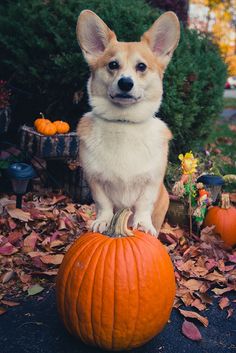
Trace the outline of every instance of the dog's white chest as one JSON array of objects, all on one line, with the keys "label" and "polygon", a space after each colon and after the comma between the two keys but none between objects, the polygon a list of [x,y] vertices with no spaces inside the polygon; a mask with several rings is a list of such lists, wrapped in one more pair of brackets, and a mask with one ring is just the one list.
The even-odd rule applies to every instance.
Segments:
[{"label": "dog's white chest", "polygon": [[109,122],[99,119],[95,121],[89,137],[86,142],[83,157],[83,163],[90,171],[93,170],[92,175],[100,177],[101,175],[103,180],[111,181],[119,179],[126,183],[133,182],[138,178],[157,178],[159,171],[162,175],[163,165],[165,169],[165,161],[167,157],[167,153],[163,153],[163,145],[167,143],[163,137],[163,131],[164,123],[157,119],[152,119],[144,124]]}]

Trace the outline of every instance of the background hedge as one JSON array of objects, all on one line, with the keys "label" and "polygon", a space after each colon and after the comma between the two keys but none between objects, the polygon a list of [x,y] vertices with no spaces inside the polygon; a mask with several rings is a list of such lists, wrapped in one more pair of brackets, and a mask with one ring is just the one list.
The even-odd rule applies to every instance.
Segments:
[{"label": "background hedge", "polygon": [[[147,29],[160,14],[158,10],[152,8],[143,0],[102,0],[87,0],[85,5],[84,0],[6,0],[0,6],[0,67],[3,79],[7,79],[15,94],[16,100],[14,112],[14,127],[25,122],[32,123],[37,113],[44,111],[52,118],[62,118],[68,121],[75,127],[79,117],[88,110],[86,92],[86,83],[88,75],[88,69],[76,41],[75,30],[78,15],[83,8],[88,8],[96,12],[117,34],[119,40],[139,40],[140,35]],[[172,144],[172,158],[180,151],[184,152],[198,144],[199,146],[208,134],[214,120],[222,109],[222,99],[226,72],[226,68],[220,56],[218,49],[205,37],[200,36],[196,32],[182,29],[181,41],[166,72],[164,82],[164,97],[159,116],[168,123],[174,134],[174,140]],[[78,104],[73,100],[76,91],[80,100]]]}]

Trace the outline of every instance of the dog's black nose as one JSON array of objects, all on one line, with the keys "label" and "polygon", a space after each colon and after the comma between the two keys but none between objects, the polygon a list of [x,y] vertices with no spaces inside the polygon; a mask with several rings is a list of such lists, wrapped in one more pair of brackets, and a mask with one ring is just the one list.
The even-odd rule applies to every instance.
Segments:
[{"label": "dog's black nose", "polygon": [[132,88],[134,84],[132,79],[129,77],[121,77],[118,82],[118,85],[121,90],[125,92],[129,92]]}]

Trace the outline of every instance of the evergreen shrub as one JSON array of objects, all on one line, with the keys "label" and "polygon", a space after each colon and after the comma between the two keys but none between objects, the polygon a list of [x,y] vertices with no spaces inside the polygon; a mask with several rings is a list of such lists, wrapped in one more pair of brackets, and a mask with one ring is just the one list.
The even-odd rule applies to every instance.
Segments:
[{"label": "evergreen shrub", "polygon": [[[0,4],[0,59],[1,79],[7,79],[11,87],[16,88],[20,96],[16,113],[21,114],[21,120],[34,119],[36,112],[44,111],[49,114],[51,118],[63,118],[75,124],[82,113],[88,110],[86,93],[78,105],[73,104],[74,93],[78,91],[78,96],[85,92],[88,75],[88,69],[77,43],[75,32],[77,18],[80,11],[86,8],[93,10],[116,32],[119,40],[133,41],[138,40],[160,14],[158,10],[151,7],[143,0],[87,0],[85,4],[84,0],[7,0]],[[207,135],[212,126],[214,120],[222,109],[222,97],[226,73],[226,69],[218,50],[206,37],[202,37],[194,31],[182,29],[181,41],[166,72],[164,80],[164,94],[162,106],[158,115],[167,122],[173,132],[174,138],[172,145],[172,157],[180,151],[184,152],[203,140]]]}]

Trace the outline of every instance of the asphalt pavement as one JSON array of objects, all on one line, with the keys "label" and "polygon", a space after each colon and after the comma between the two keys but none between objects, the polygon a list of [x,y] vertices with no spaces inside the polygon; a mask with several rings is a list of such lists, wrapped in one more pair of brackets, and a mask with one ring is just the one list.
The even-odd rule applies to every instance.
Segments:
[{"label": "asphalt pavement", "polygon": [[[26,299],[22,305],[9,309],[6,313],[0,316],[0,353],[99,353],[104,352],[97,348],[88,347],[78,340],[69,335],[59,319],[56,308],[54,290],[51,289],[41,297],[41,301],[33,297]],[[199,329],[202,335],[202,341],[192,341],[183,336],[181,332],[181,327],[183,322],[183,318],[175,308],[171,316],[171,321],[160,334],[147,344],[139,348],[129,351],[132,353],[236,353],[236,314],[226,320],[227,310],[220,310],[216,302],[204,313],[209,319],[209,326],[206,328],[195,322]],[[236,313],[236,304],[233,303],[234,308]]]}]

